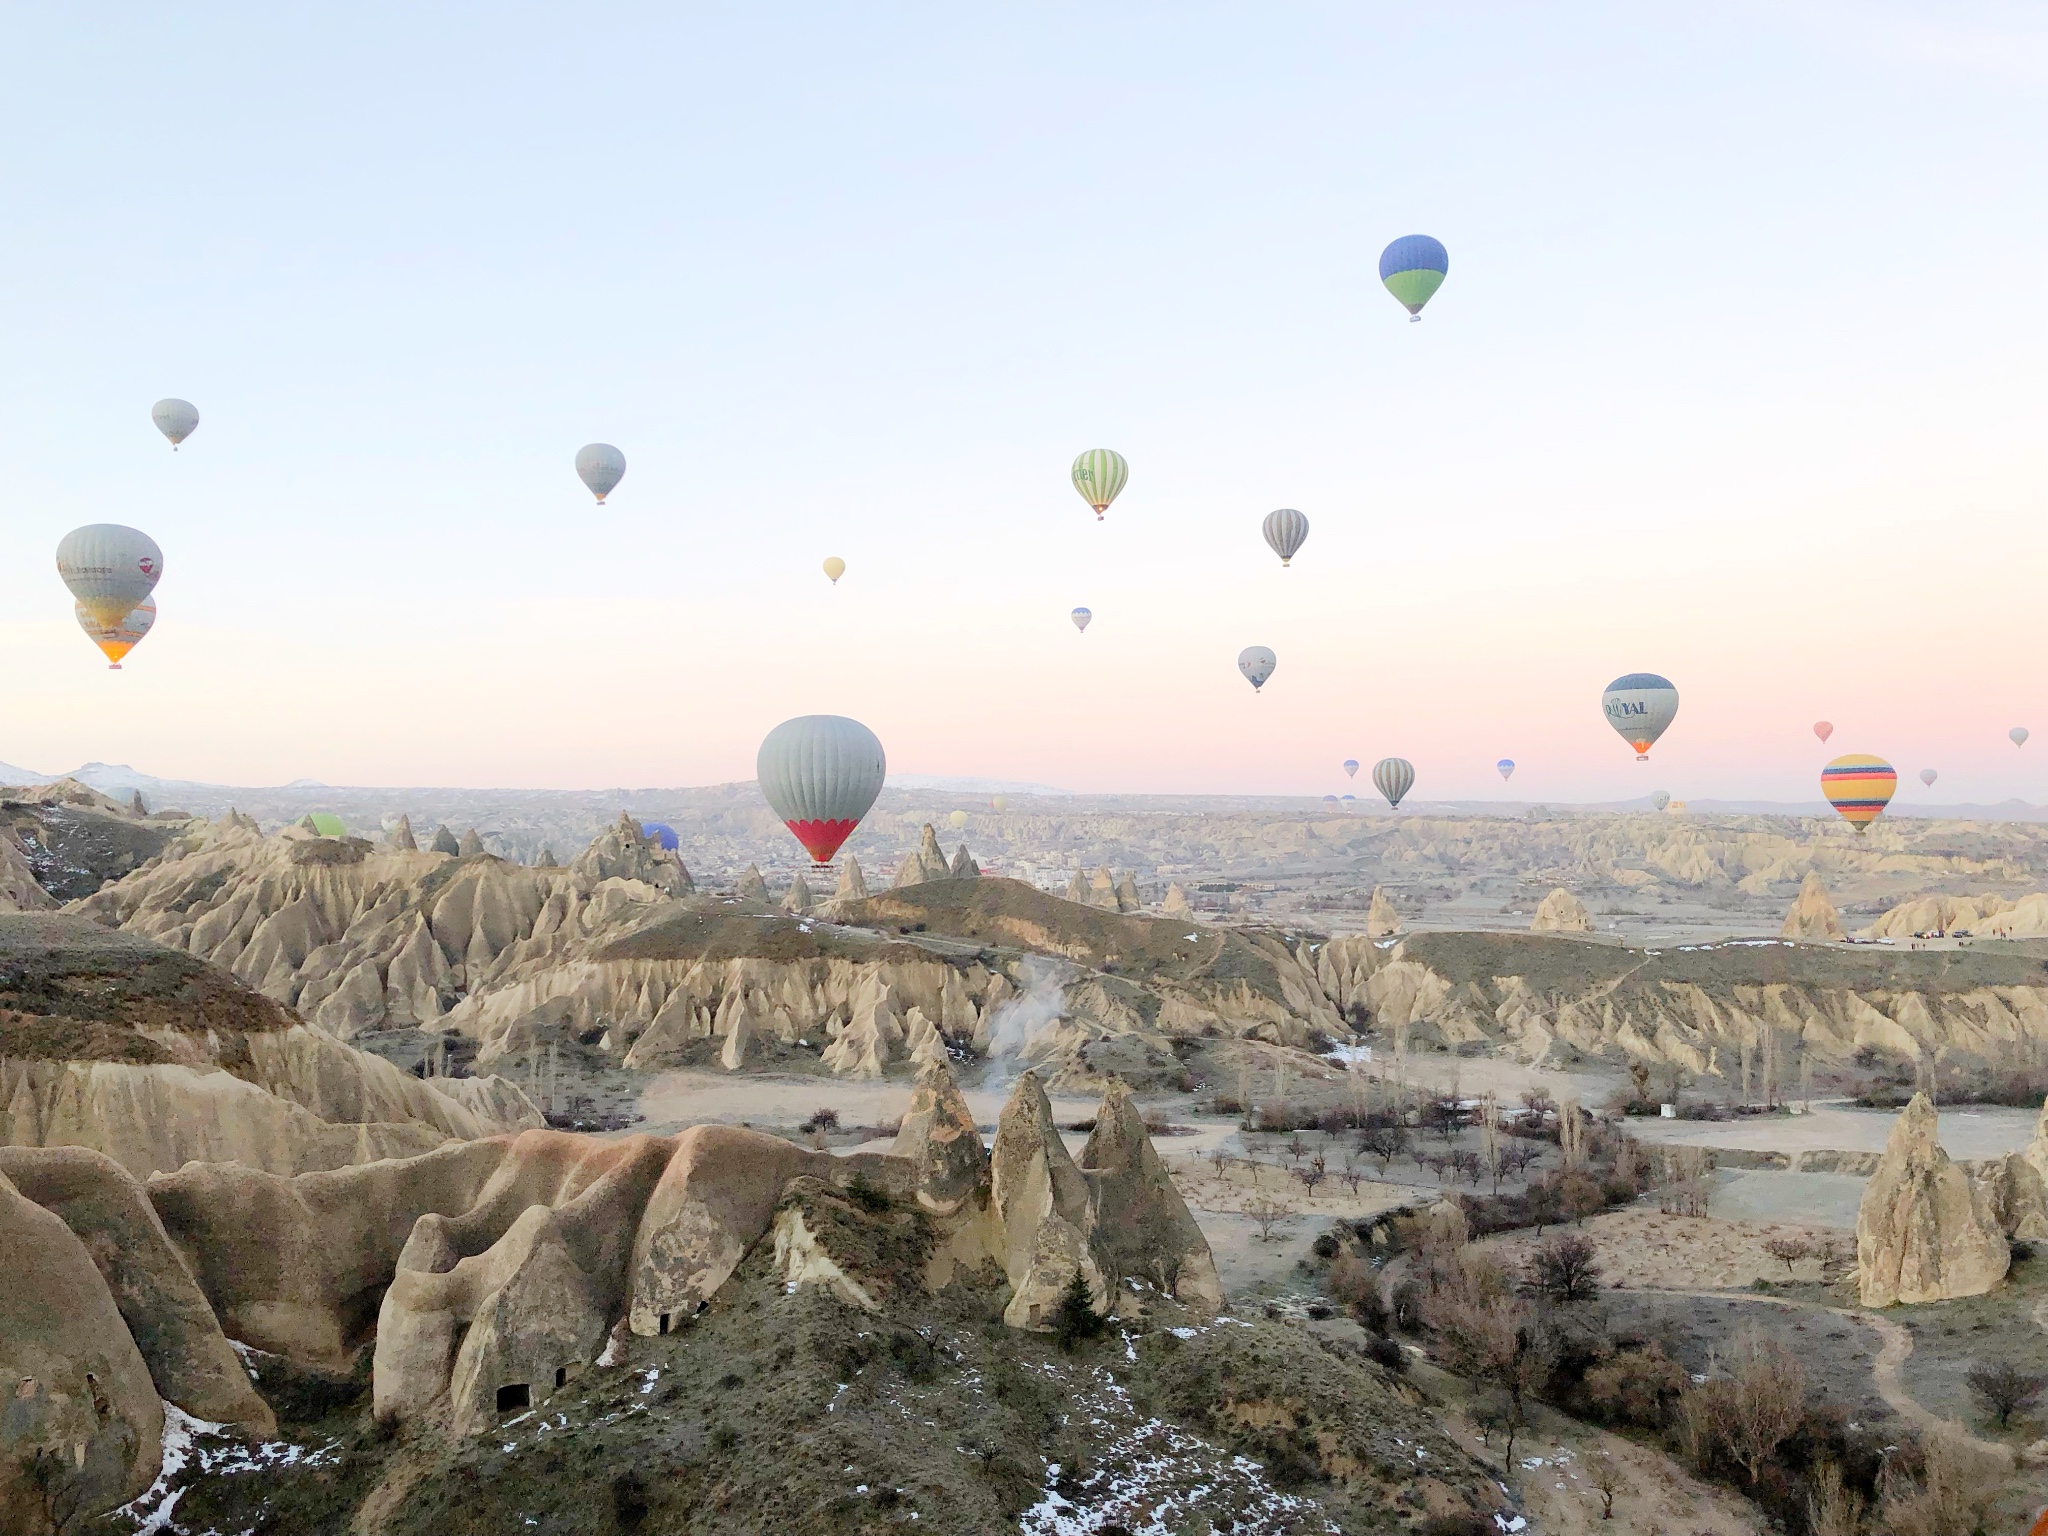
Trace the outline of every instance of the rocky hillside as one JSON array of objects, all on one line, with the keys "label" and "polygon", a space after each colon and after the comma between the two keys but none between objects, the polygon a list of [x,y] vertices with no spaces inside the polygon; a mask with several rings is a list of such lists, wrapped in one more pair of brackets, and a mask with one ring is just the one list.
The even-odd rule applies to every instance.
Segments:
[{"label": "rocky hillside", "polygon": [[124,804],[68,778],[47,784],[0,789],[0,910],[41,910],[90,894],[148,862],[187,827],[189,820],[182,812],[151,816],[133,801]]},{"label": "rocky hillside", "polygon": [[420,1080],[357,1050],[189,955],[69,915],[0,916],[0,1145],[93,1147],[138,1177],[199,1161],[232,1161],[286,1175],[424,1151],[452,1138],[472,1138],[541,1123],[539,1115],[516,1087],[495,1078]]}]

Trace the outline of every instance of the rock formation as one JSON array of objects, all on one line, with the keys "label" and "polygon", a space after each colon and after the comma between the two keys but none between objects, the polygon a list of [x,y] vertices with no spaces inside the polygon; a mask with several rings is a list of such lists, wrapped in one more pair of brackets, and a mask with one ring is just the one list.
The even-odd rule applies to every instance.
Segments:
[{"label": "rock formation", "polygon": [[0,1530],[30,1536],[76,1527],[74,1516],[105,1512],[142,1492],[157,1476],[164,1413],[148,1369],[84,1243],[58,1217],[22,1195],[8,1179],[0,1175],[0,1253],[6,1254],[6,1284],[0,1284],[0,1379],[7,1383],[5,1412],[0,1415]]},{"label": "rock formation", "polygon": [[1088,878],[1082,870],[1077,867],[1065,892],[1065,900],[1084,905],[1091,905],[1091,890]]},{"label": "rock formation", "polygon": [[417,851],[417,841],[408,816],[402,813],[387,835],[387,844],[396,851],[411,852]]},{"label": "rock formation", "polygon": [[959,845],[948,869],[949,876],[954,879],[975,878],[980,877],[980,869],[964,842]]},{"label": "rock formation", "polygon": [[475,828],[468,828],[458,842],[457,851],[459,856],[467,857],[483,855],[486,850]]},{"label": "rock formation", "polygon": [[1788,939],[1816,942],[1839,942],[1846,938],[1837,911],[1817,871],[1809,871],[1804,878],[1797,898],[1788,912],[1781,930],[1781,936]]},{"label": "rock formation", "polygon": [[1860,936],[1874,939],[1931,936],[1956,936],[1986,938],[2033,938],[2048,936],[2048,893],[2035,893],[2009,898],[1994,894],[1963,896],[1940,894],[1909,898],[1889,908]]},{"label": "rock formation", "polygon": [[757,866],[750,864],[740,876],[735,889],[735,893],[741,901],[771,906],[773,899],[765,880]]},{"label": "rock formation", "polygon": [[12,830],[0,829],[0,912],[49,910],[59,903],[42,888],[30,859]]},{"label": "rock formation", "polygon": [[1893,1128],[1885,1152],[1861,1199],[1857,1222],[1858,1283],[1862,1304],[1871,1307],[1952,1299],[1987,1292],[2004,1277],[2011,1258],[2002,1233],[1984,1224],[1973,1199],[1969,1177],[1938,1144],[1936,1112],[1924,1094],[1916,1094]]},{"label": "rock formation", "polygon": [[1222,1308],[1223,1293],[1207,1242],[1157,1156],[1127,1086],[1112,1081],[1080,1159],[1080,1171],[1088,1183],[1093,1217],[1092,1253],[1110,1284],[1138,1278],[1196,1311],[1212,1316]]},{"label": "rock formation", "polygon": [[677,852],[664,849],[658,839],[646,835],[631,815],[622,812],[618,820],[570,864],[570,873],[594,884],[613,879],[641,882],[668,896],[675,896],[695,890],[692,878]]},{"label": "rock formation", "polygon": [[551,846],[544,845],[535,866],[539,869],[555,869],[560,867],[556,857]]},{"label": "rock formation", "polygon": [[1195,913],[1182,886],[1177,883],[1170,883],[1162,905],[1162,912],[1166,918],[1176,920],[1194,920]]},{"label": "rock formation", "polygon": [[1554,888],[1540,903],[1531,923],[1531,932],[1590,933],[1595,929],[1590,915],[1578,896],[1565,888]]},{"label": "rock formation", "polygon": [[926,1062],[919,1071],[909,1106],[890,1151],[912,1164],[918,1203],[936,1214],[953,1216],[974,1203],[986,1204],[991,1183],[989,1158],[972,1115],[943,1059]]},{"label": "rock formation", "polygon": [[1403,925],[1398,912],[1381,887],[1375,886],[1370,900],[1366,922],[1366,933],[1369,938],[1389,937],[1401,933]]},{"label": "rock formation", "polygon": [[1134,878],[1129,871],[1125,871],[1115,882],[1113,892],[1116,910],[1125,913],[1138,912],[1142,907],[1142,900]]},{"label": "rock formation", "polygon": [[445,824],[438,826],[431,842],[430,849],[433,853],[457,856],[460,852],[459,844]]},{"label": "rock formation", "polygon": [[940,848],[934,826],[928,823],[923,826],[919,848],[900,865],[892,884],[892,888],[901,888],[951,878],[952,871]]},{"label": "rock formation", "polygon": [[1091,1251],[1093,1214],[1087,1185],[1060,1138],[1043,1087],[1034,1072],[1023,1073],[1000,1117],[991,1160],[993,1206],[1001,1229],[1003,1265],[1013,1293],[1003,1318],[1013,1328],[1047,1328],[1076,1273],[1081,1274],[1098,1311],[1110,1302],[1109,1286]]},{"label": "rock formation", "polygon": [[781,903],[783,910],[793,913],[808,913],[815,903],[815,897],[800,873],[793,880]]},{"label": "rock formation", "polygon": [[865,900],[869,893],[863,872],[857,860],[849,854],[841,863],[837,885],[832,899],[836,902]]}]

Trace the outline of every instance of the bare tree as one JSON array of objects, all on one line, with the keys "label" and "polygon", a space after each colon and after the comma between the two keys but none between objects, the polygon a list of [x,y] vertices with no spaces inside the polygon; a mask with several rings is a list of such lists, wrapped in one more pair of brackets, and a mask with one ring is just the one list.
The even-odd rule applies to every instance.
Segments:
[{"label": "bare tree", "polygon": [[1918,1482],[1902,1479],[1888,1483],[1877,1523],[1886,1536],[1967,1536],[1979,1528],[1984,1510],[2001,1489],[2005,1468],[1987,1456],[1981,1456],[1946,1433],[1933,1433],[1923,1441],[1924,1468]]},{"label": "bare tree", "polygon": [[1262,1196],[1241,1205],[1240,1212],[1258,1226],[1260,1240],[1270,1242],[1278,1225],[1295,1217],[1298,1213],[1291,1204],[1276,1198]]},{"label": "bare tree", "polygon": [[1564,1233],[1539,1245],[1530,1256],[1525,1267],[1524,1289],[1531,1293],[1567,1303],[1589,1300],[1597,1294],[1601,1268],[1597,1260],[1597,1249],[1591,1240],[1578,1233]]},{"label": "bare tree", "polygon": [[1383,1176],[1388,1172],[1392,1161],[1408,1148],[1410,1139],[1406,1128],[1396,1125],[1383,1125],[1367,1129],[1360,1137],[1361,1149],[1379,1161]]},{"label": "bare tree", "polygon": [[2048,1387],[2048,1376],[2026,1371],[2010,1360],[1973,1362],[1964,1379],[1970,1392],[2001,1431],[2009,1428],[2012,1417],[2032,1407]]},{"label": "bare tree", "polygon": [[1612,1520],[1615,1499],[1618,1494],[1629,1489],[1630,1485],[1609,1453],[1602,1453],[1591,1466],[1589,1480],[1593,1488],[1601,1495],[1603,1503],[1601,1519],[1605,1521]]},{"label": "bare tree", "polygon": [[1793,1276],[1795,1266],[1799,1261],[1814,1256],[1815,1250],[1811,1241],[1804,1236],[1774,1236],[1764,1242],[1765,1249],[1770,1255],[1786,1264],[1789,1278]]},{"label": "bare tree", "polygon": [[1307,1145],[1298,1132],[1293,1134],[1287,1144],[1286,1149],[1298,1164],[1307,1151]]},{"label": "bare tree", "polygon": [[1342,1176],[1351,1193],[1356,1197],[1364,1178],[1364,1171],[1354,1166],[1347,1166]]},{"label": "bare tree", "polygon": [[1859,1536],[1863,1529],[1864,1496],[1845,1485],[1839,1463],[1826,1459],[1818,1462],[1809,1474],[1808,1521],[1809,1536]]},{"label": "bare tree", "polygon": [[1725,1432],[1730,1451],[1748,1473],[1753,1487],[1759,1481],[1762,1467],[1799,1426],[1805,1411],[1805,1369],[1795,1353],[1751,1327],[1736,1336]]},{"label": "bare tree", "polygon": [[1306,1193],[1312,1197],[1316,1188],[1326,1177],[1326,1170],[1320,1166],[1323,1160],[1319,1158],[1308,1167],[1295,1169],[1296,1176],[1301,1182]]},{"label": "bare tree", "polygon": [[1480,1115],[1480,1161],[1491,1176],[1493,1193],[1498,1196],[1502,1166],[1501,1125],[1501,1110],[1497,1098],[1490,1092],[1482,1097]]},{"label": "bare tree", "polygon": [[1563,1166],[1566,1172],[1577,1172],[1584,1168],[1588,1153],[1586,1120],[1576,1098],[1567,1098],[1559,1107],[1560,1145]]}]

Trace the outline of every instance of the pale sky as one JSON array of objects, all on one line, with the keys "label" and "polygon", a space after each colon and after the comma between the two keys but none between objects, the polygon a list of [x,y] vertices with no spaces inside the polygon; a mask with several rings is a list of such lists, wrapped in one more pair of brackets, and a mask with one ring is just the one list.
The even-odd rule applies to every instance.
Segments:
[{"label": "pale sky", "polygon": [[[2048,662],[2042,640],[2048,331],[2048,16],[2024,5],[1095,5],[1078,6],[430,6],[7,7],[0,117],[0,452],[7,466],[0,632],[10,678],[0,760],[56,771],[93,758],[214,782],[604,786],[750,778],[759,737],[791,713],[846,712],[876,729],[895,769],[1125,791],[1342,793],[1341,758],[1410,757],[1419,800],[1500,793],[1494,760],[1517,759],[1516,798],[1809,798],[1832,751],[1882,752],[1902,771],[1901,801],[2048,799]],[[116,674],[78,633],[51,555],[66,529],[93,520],[142,526],[166,551],[158,629]],[[1598,713],[1607,680],[1640,669],[1675,680],[1679,719],[1642,769]],[[1446,242],[1451,274],[1417,326],[1378,284],[1381,246],[1418,230]],[[1074,454],[1101,445],[1129,458],[1131,485],[1100,526],[1066,481]],[[621,446],[631,467],[608,507],[594,508],[570,461],[593,438]],[[1307,513],[1309,543],[1284,572],[1257,532],[1275,506]],[[160,395],[196,402],[203,424],[174,456],[147,419]],[[1280,656],[1262,696],[1233,665],[1253,642]]]}]

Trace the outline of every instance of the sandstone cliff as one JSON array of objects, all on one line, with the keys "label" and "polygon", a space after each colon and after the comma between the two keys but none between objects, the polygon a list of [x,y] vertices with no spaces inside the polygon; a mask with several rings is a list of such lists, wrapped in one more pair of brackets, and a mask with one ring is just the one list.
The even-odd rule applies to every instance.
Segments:
[{"label": "sandstone cliff", "polygon": [[1916,1094],[1893,1128],[1886,1150],[1863,1195],[1857,1218],[1858,1285],[1862,1305],[1873,1307],[1953,1299],[1987,1292],[2003,1278],[2011,1260],[2004,1235],[1982,1220],[1965,1170],[1952,1163],[1936,1138],[1936,1112],[1925,1096]]},{"label": "sandstone cliff", "polygon": [[1594,925],[1584,903],[1572,892],[1562,887],[1550,891],[1538,906],[1531,923],[1531,932],[1592,933]]},{"label": "sandstone cliff", "polygon": [[1821,942],[1840,942],[1845,936],[1839,916],[1823,882],[1817,872],[1809,872],[1803,881],[1798,897],[1789,911],[1781,929],[1781,936],[1788,939]]}]

